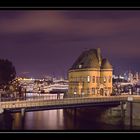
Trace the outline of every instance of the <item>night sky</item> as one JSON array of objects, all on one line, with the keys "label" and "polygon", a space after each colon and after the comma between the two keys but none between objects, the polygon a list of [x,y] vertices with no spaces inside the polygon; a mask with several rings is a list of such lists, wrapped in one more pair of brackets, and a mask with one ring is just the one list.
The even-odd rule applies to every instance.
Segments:
[{"label": "night sky", "polygon": [[36,78],[41,77],[48,75],[61,76],[67,75],[67,71],[71,66],[77,57],[85,50],[92,48],[101,48],[102,56],[109,59],[114,69],[114,73],[117,74],[127,71],[127,70],[138,71],[140,72],[140,11],[130,11],[122,10],[124,11],[114,10],[82,10],[84,11],[78,10],[34,10],[36,11],[31,10],[27,11],[27,10],[22,11],[20,10],[13,11],[0,10],[0,57],[12,61],[17,71],[17,75],[21,76],[24,75]]}]

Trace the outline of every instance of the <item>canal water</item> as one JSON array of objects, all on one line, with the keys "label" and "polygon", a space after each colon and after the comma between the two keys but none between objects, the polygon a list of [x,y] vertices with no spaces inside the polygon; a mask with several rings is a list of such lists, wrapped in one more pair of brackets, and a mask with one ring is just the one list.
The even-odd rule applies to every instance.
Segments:
[{"label": "canal water", "polygon": [[20,130],[22,131],[27,130],[25,131],[32,130],[63,130],[71,130],[78,131],[82,130],[89,131],[115,131],[136,130],[140,130],[140,103],[133,103],[133,124],[130,128],[130,110],[129,103],[127,103],[126,106],[125,117],[122,117],[122,112],[121,114],[120,106],[105,107],[101,106],[99,107],[95,107],[77,108],[76,110],[72,109],[68,109],[50,110],[42,111],[26,112],[24,117],[19,113],[6,113],[0,114],[0,130],[4,130],[8,131],[13,130]]}]

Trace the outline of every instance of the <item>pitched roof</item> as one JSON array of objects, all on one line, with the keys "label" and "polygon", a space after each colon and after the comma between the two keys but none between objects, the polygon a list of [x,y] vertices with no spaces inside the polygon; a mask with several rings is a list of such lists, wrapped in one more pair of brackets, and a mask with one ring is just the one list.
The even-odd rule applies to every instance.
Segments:
[{"label": "pitched roof", "polygon": [[79,69],[81,65],[81,68],[100,68],[100,67],[97,56],[97,50],[95,49],[90,49],[90,50],[83,52],[78,58],[72,66],[71,69]]},{"label": "pitched roof", "polygon": [[[111,68],[112,70],[112,65],[109,63],[107,59],[102,59],[101,52],[100,54],[100,49],[96,50],[97,49],[91,49],[86,51],[85,51],[79,56],[70,69],[70,70],[79,69],[91,68],[95,68],[100,69],[100,68],[105,69],[109,69]],[[99,62],[100,61],[101,58],[101,66]]]}]

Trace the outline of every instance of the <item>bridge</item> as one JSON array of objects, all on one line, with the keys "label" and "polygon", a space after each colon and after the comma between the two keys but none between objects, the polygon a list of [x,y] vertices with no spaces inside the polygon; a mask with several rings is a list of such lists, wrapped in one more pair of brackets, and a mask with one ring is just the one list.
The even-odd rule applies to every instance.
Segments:
[{"label": "bridge", "polygon": [[96,96],[82,97],[71,98],[55,99],[51,99],[39,98],[31,100],[13,101],[8,101],[0,102],[0,108],[3,110],[8,110],[11,112],[20,112],[24,110],[25,111],[31,111],[48,110],[57,109],[74,108],[81,107],[98,106],[103,106],[118,105],[122,103],[122,102],[124,103],[128,101],[128,97],[133,97],[133,101],[138,102],[136,101],[140,101],[140,97],[138,96],[128,95],[130,96],[99,96],[101,97]]}]

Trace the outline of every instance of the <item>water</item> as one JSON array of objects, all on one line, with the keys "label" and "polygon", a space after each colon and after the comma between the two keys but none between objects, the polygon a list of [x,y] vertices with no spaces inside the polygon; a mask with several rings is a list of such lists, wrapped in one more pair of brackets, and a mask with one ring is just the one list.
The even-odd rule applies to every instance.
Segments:
[{"label": "water", "polygon": [[[79,108],[76,110],[76,114],[75,116],[74,109],[61,110],[63,109],[57,110],[38,111],[32,112],[26,112],[24,117],[21,116],[21,113],[16,113],[8,114],[10,113],[1,114],[0,117],[0,130],[85,130],[96,131],[105,130],[109,131],[116,130],[130,130],[129,123],[129,109],[126,113],[125,119],[124,120],[121,116],[121,112],[113,110],[113,106],[112,109],[107,107],[92,107],[88,108]],[[133,130],[140,130],[140,112],[139,107],[140,109],[140,104],[134,104],[133,119],[134,117],[133,124],[133,128],[130,129]],[[128,104],[127,107],[129,108]]]}]

